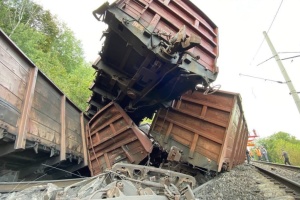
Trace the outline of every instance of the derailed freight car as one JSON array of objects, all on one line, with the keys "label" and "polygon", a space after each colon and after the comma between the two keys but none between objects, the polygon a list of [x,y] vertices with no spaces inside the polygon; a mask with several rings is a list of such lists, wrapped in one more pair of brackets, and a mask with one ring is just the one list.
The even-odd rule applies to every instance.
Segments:
[{"label": "derailed freight car", "polygon": [[87,116],[78,108],[47,78],[5,34],[1,29],[0,32],[0,127],[0,181],[17,181],[18,179],[30,179],[40,175],[44,175],[42,179],[49,178],[53,180],[67,174],[56,169],[51,169],[51,165],[67,171],[75,171],[87,165],[88,161],[85,138],[85,125],[88,121]]},{"label": "derailed freight car", "polygon": [[110,169],[113,164],[120,162],[145,165],[145,164],[197,176],[198,175],[197,181],[202,182],[203,172],[208,173],[212,172],[214,174],[223,170],[229,170],[236,166],[245,162],[245,153],[248,136],[248,130],[242,107],[240,94],[223,91],[218,91],[212,94],[206,95],[205,90],[193,91],[189,91],[173,102],[172,106],[168,108],[161,108],[156,115],[150,129],[146,134],[138,130],[137,127],[129,117],[118,104],[112,102],[98,112],[89,123],[87,130],[88,151],[90,159],[89,167],[94,176],[102,172],[107,168]]},{"label": "derailed freight car", "polygon": [[197,84],[201,84],[207,87],[217,78],[218,70],[216,63],[218,55],[218,28],[201,10],[188,0],[118,0],[111,4],[104,4],[93,12],[96,18],[103,21],[109,26],[102,36],[105,40],[98,59],[93,66],[98,72],[94,83],[91,88],[93,94],[89,101],[90,107],[86,110],[91,117],[98,111],[113,100],[120,105],[136,124],[145,117],[151,118],[156,109],[178,97],[190,89],[194,89]]},{"label": "derailed freight car", "polygon": [[241,97],[238,93],[234,93],[223,91],[218,91],[213,94],[208,95],[204,94],[204,90],[198,91],[190,91],[185,94],[178,100],[174,101],[172,107],[160,109],[156,115],[149,132],[156,142],[165,150],[169,153],[167,159],[170,162],[176,162],[176,170],[180,170],[177,163],[187,164],[195,168],[211,170],[218,172],[223,169],[228,170],[239,164],[244,163],[245,159],[245,154],[248,137],[248,130],[242,107]]},{"label": "derailed freight car", "polygon": [[118,104],[111,102],[97,113],[88,123],[86,136],[89,159],[89,167],[92,175],[96,175],[105,171],[105,169],[110,169],[115,163],[122,162],[133,164],[138,164],[148,156],[152,151],[152,143],[145,133],[140,130]]}]

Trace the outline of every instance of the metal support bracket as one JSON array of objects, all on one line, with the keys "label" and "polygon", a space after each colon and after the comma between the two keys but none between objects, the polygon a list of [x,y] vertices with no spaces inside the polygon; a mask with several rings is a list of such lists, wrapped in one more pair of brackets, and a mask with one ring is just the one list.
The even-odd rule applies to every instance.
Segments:
[{"label": "metal support bracket", "polygon": [[37,142],[35,142],[33,146],[33,148],[36,154],[38,154],[38,149],[39,143]]}]

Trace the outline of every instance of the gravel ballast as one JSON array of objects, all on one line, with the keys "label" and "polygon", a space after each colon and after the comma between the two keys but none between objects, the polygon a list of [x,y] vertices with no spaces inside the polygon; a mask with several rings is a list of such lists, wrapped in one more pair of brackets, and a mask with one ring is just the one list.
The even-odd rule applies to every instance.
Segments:
[{"label": "gravel ballast", "polygon": [[253,165],[244,164],[234,168],[234,169],[229,172],[222,173],[219,176],[194,190],[196,198],[200,200],[258,200],[275,199],[286,200],[290,200],[294,199],[294,197],[287,195],[284,190],[280,188],[262,175],[258,171]]}]

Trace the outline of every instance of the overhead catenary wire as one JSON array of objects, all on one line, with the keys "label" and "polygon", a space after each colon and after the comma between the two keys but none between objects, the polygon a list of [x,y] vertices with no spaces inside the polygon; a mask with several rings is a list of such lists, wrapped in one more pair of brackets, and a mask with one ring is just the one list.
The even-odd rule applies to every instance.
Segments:
[{"label": "overhead catenary wire", "polygon": [[[283,2],[283,0],[282,0],[276,12],[275,16],[274,16],[272,21],[267,31],[267,33],[269,32],[272,27],[273,24],[277,16],[277,14],[278,14]],[[258,48],[256,52],[253,57],[252,61],[254,61],[257,55],[261,48],[263,43],[264,43],[265,39],[264,37]]]},{"label": "overhead catenary wire", "polygon": [[[293,56],[280,59],[281,60],[286,60],[295,58],[300,57],[300,55],[295,55],[297,56]],[[258,66],[265,63],[266,62],[270,60],[276,56],[273,56],[267,59],[262,62],[261,62],[255,66]]]},{"label": "overhead catenary wire", "polygon": [[262,80],[267,81],[274,82],[282,84],[288,83],[286,82],[280,81],[269,79],[264,78],[260,77],[253,76],[244,74],[239,73],[241,74],[238,75],[243,76],[244,76],[248,77]]},{"label": "overhead catenary wire", "polygon": [[56,167],[50,166],[52,165],[42,164],[44,166],[52,168],[58,170],[71,174],[77,176],[81,178],[85,178],[85,176],[83,176],[73,173],[69,171],[64,170]]},{"label": "overhead catenary wire", "polygon": [[[36,180],[40,179],[45,176],[48,175],[46,172],[53,170],[53,168],[51,168],[49,169],[43,172],[45,173],[43,174],[40,176],[34,179],[33,181],[38,181]],[[25,178],[20,181],[18,183],[9,193],[13,193],[14,190],[19,187],[19,185],[23,182],[25,181],[23,180],[27,180]],[[20,190],[21,188],[24,188],[31,183],[28,182],[26,185],[21,186]],[[57,166],[60,164],[55,165]],[[23,191],[24,189],[21,190]]]},{"label": "overhead catenary wire", "polygon": [[282,60],[286,60],[295,58],[300,57],[300,55],[295,55],[297,56],[293,56],[280,59]]}]

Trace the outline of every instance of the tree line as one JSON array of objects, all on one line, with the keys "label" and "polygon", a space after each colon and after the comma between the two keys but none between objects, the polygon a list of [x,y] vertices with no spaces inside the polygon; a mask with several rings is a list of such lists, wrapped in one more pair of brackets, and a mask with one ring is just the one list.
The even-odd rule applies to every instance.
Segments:
[{"label": "tree line", "polygon": [[[255,141],[255,145],[256,147],[263,146],[267,149],[269,160],[271,162],[277,163],[284,164],[284,160],[282,157],[282,149],[288,153],[291,164],[296,166],[300,166],[300,159],[299,155],[300,151],[300,140],[296,139],[296,137],[284,132],[279,132],[277,133],[272,135],[268,137],[259,139]],[[255,152],[253,147],[251,150],[253,154],[256,158],[257,159]]]},{"label": "tree line", "polygon": [[85,110],[87,106],[86,102],[91,93],[88,88],[94,78],[94,70],[91,66],[91,63],[85,62],[83,50],[81,43],[74,35],[72,31],[65,23],[61,22],[47,10],[44,10],[42,6],[30,0],[0,0],[0,27],[35,64],[45,74],[81,109]]}]

